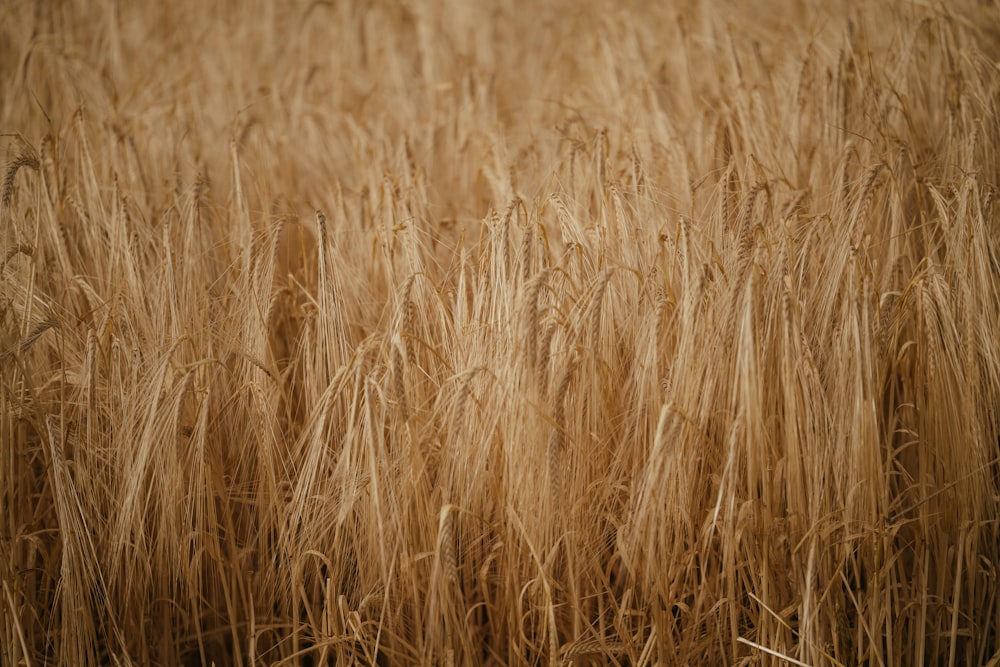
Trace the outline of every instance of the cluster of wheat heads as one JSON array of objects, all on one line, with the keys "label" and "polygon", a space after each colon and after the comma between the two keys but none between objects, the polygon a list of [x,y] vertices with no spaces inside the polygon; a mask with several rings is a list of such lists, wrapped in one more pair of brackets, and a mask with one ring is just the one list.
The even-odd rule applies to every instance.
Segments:
[{"label": "cluster of wheat heads", "polygon": [[997,217],[1000,17],[995,5],[891,2],[863,9],[793,1],[762,15],[712,0],[650,8],[639,2],[378,2],[118,3],[9,1],[0,7],[0,118],[5,163],[0,214],[0,664],[92,664],[800,664],[807,665],[986,664],[1000,649],[998,406],[1000,399],[1000,234]]}]

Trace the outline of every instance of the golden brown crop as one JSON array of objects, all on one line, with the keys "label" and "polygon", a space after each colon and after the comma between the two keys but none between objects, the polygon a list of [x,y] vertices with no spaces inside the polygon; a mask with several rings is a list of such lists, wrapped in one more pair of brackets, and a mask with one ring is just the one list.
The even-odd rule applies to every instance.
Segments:
[{"label": "golden brown crop", "polygon": [[998,665],[1000,642],[1000,223],[993,197],[1000,182],[1000,9],[987,2],[727,2],[371,0],[135,3],[13,0],[0,6],[0,151],[0,664],[893,665]]}]

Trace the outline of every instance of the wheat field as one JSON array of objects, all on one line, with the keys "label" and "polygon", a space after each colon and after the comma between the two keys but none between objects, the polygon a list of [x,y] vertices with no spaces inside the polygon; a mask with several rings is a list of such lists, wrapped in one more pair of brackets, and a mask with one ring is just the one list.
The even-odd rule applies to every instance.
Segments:
[{"label": "wheat field", "polygon": [[129,3],[110,0],[8,0],[0,5],[0,546],[0,665],[1000,665],[1000,185],[1000,7],[986,2],[731,2],[365,0]]}]

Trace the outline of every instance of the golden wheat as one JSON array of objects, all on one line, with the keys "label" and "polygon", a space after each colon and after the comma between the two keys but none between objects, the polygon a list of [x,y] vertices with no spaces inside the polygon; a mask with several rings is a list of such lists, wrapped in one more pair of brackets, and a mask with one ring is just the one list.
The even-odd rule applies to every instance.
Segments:
[{"label": "golden wheat", "polygon": [[712,0],[685,3],[504,1],[132,3],[41,0],[0,5],[0,151],[0,665],[163,664],[627,664],[974,665],[1000,662],[1000,230],[994,198],[1000,183],[1000,10],[994,4],[775,0],[767,9]]}]

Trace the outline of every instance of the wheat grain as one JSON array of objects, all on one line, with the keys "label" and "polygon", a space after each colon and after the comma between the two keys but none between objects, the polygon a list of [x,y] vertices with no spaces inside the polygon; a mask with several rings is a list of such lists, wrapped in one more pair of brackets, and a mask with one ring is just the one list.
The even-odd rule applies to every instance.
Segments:
[{"label": "wheat grain", "polygon": [[867,214],[874,196],[875,182],[884,165],[880,163],[874,165],[868,169],[864,180],[858,205],[857,212],[854,217],[855,223],[859,229],[862,228],[867,219]]},{"label": "wheat grain", "polygon": [[550,431],[546,452],[546,461],[549,485],[549,492],[554,506],[558,506],[564,498],[563,491],[563,474],[562,470],[563,460],[564,436],[561,429],[558,425]]},{"label": "wheat grain", "polygon": [[37,159],[28,155],[21,155],[9,164],[4,182],[2,199],[4,208],[9,208],[12,200],[16,175],[20,169],[26,167],[36,171],[39,169],[39,163]]},{"label": "wheat grain", "polygon": [[543,398],[547,395],[549,382],[549,377],[550,355],[553,338],[556,332],[556,327],[555,323],[551,323],[547,326],[538,346],[539,350],[537,364],[537,382]]},{"label": "wheat grain", "polygon": [[553,420],[556,426],[551,430],[547,447],[547,462],[551,496],[558,505],[564,499],[563,478],[563,464],[566,436],[566,398],[573,373],[578,363],[578,359],[574,356],[570,361],[565,369],[555,394]]},{"label": "wheat grain", "polygon": [[627,647],[623,643],[615,641],[610,641],[599,638],[583,638],[563,646],[560,653],[563,659],[568,660],[579,657],[595,655],[606,657],[618,656],[627,653]]},{"label": "wheat grain", "polygon": [[32,246],[25,244],[15,244],[8,249],[0,266],[0,272],[1,274],[7,265],[16,255],[21,254],[30,257],[34,254],[34,250]]},{"label": "wheat grain", "polygon": [[415,276],[411,276],[408,280],[404,288],[402,333],[405,344],[406,356],[408,363],[414,363],[416,356],[415,350],[417,312],[415,304],[412,297]]},{"label": "wheat grain", "polygon": [[439,533],[440,555],[444,563],[445,569],[449,583],[454,586],[458,586],[458,567],[455,546],[456,535],[455,530],[456,512],[454,507],[446,506],[441,509],[439,524]]},{"label": "wheat grain", "polygon": [[395,390],[395,394],[403,420],[408,422],[409,416],[409,409],[406,396],[405,377],[405,352],[402,344],[398,342],[392,346],[392,372]]},{"label": "wheat grain", "polygon": [[527,322],[528,326],[525,344],[527,348],[530,367],[534,369],[538,368],[539,313],[539,300],[541,292],[546,288],[549,272],[546,270],[541,272],[526,285],[527,293],[528,309]]},{"label": "wheat grain", "polygon": [[10,357],[16,354],[21,354],[30,349],[39,338],[47,331],[51,329],[58,328],[60,322],[52,317],[39,323],[21,340],[13,347],[0,353],[0,365]]},{"label": "wheat grain", "polygon": [[610,271],[605,270],[599,279],[592,302],[591,313],[590,340],[595,349],[599,348],[601,325],[601,313],[605,295],[610,278]]}]

